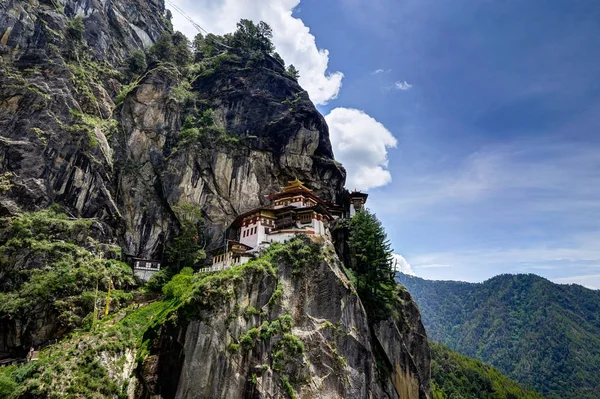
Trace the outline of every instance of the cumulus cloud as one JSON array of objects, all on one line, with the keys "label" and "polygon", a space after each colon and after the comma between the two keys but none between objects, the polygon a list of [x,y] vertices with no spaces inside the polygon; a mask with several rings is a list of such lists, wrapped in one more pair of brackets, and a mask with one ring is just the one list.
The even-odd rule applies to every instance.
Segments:
[{"label": "cumulus cloud", "polygon": [[395,81],[394,87],[399,90],[404,91],[410,90],[412,87],[413,86],[405,81],[399,82],[401,81],[397,81],[396,83]]},{"label": "cumulus cloud", "polygon": [[331,140],[335,156],[345,167],[348,174],[347,187],[366,190],[372,188],[382,186],[392,181],[391,174],[387,168],[388,164],[387,149],[396,147],[397,141],[390,131],[382,124],[362,111],[356,109],[342,108],[334,108],[325,118],[329,126]]},{"label": "cumulus cloud", "polygon": [[[171,0],[182,9],[197,23],[210,32],[217,34],[222,34],[234,31],[239,20],[243,18],[250,19],[256,22],[263,20],[273,28],[273,41],[279,54],[283,57],[287,64],[294,64],[300,73],[299,83],[308,93],[312,101],[318,104],[324,104],[337,97],[342,84],[343,72],[328,72],[329,53],[327,49],[319,49],[316,45],[315,38],[301,19],[293,17],[292,12],[301,0]],[[173,22],[176,29],[181,31],[191,38],[199,32],[182,16],[177,11],[173,10]]]},{"label": "cumulus cloud", "polygon": [[394,265],[395,271],[410,275],[416,276],[416,275],[411,266],[402,255],[398,254],[394,254]]}]

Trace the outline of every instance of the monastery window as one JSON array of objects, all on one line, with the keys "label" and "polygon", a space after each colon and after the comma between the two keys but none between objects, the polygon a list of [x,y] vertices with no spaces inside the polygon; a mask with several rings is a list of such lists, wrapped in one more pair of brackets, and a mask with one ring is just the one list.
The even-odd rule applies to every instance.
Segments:
[{"label": "monastery window", "polygon": [[271,230],[270,228],[265,228],[265,234],[269,234]]}]

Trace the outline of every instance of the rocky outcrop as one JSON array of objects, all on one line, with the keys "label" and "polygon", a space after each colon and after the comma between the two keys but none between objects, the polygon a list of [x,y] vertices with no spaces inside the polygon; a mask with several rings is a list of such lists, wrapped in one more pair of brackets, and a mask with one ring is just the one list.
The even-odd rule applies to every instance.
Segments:
[{"label": "rocky outcrop", "polygon": [[[384,321],[371,333],[367,315],[355,291],[343,272],[331,245],[326,244],[324,255],[304,263],[299,269],[280,259],[277,270],[259,267],[252,267],[226,278],[218,277],[197,293],[173,325],[164,327],[161,338],[156,340],[153,352],[146,360],[139,396],[158,395],[164,398],[281,398],[288,397],[311,398],[387,398],[423,399],[429,397],[429,348],[424,336],[412,340],[424,331],[419,319],[414,326],[404,325],[400,319]],[[400,309],[400,318],[404,317],[404,309]]]},{"label": "rocky outcrop", "polygon": [[[60,0],[30,1],[2,0],[0,4],[0,129],[0,174],[8,183],[0,193],[0,214],[13,214],[20,209],[29,210],[43,208],[54,202],[62,203],[75,215],[117,221],[121,215],[114,202],[113,159],[107,137],[114,133],[111,129],[115,124],[112,113],[115,106],[111,99],[119,90],[119,73],[117,69],[131,51],[149,45],[169,24],[164,18],[164,4],[160,1],[134,1]],[[83,39],[73,40],[69,36],[69,26],[78,15],[84,23]]]},{"label": "rocky outcrop", "polygon": [[[277,191],[289,181],[297,177],[324,199],[335,201],[342,199],[345,171],[334,161],[326,123],[297,82],[286,75],[282,65],[267,55],[260,65],[246,66],[251,60],[242,58],[224,59],[216,71],[196,77],[186,95],[191,98],[187,104],[177,100],[178,93],[184,90],[180,74],[174,68],[158,67],[150,71],[124,101],[120,116],[124,138],[116,159],[122,166],[119,181],[119,208],[123,213],[126,229],[126,249],[128,253],[150,257],[160,252],[161,244],[177,216],[176,208],[183,204],[194,206],[202,210],[211,234],[220,243],[224,229],[237,215],[267,202],[266,196]],[[182,140],[182,122],[195,119],[203,111],[212,111],[215,127],[201,131],[203,135],[197,142]]]}]

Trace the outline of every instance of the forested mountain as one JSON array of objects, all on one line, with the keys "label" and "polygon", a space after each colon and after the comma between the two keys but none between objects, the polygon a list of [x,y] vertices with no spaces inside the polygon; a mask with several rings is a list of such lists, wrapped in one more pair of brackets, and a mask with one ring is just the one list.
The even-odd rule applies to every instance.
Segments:
[{"label": "forested mountain", "polygon": [[448,281],[430,281],[400,273],[396,279],[405,285],[418,303],[430,339],[445,344],[461,353],[487,362],[518,382],[531,387],[549,398],[600,398],[600,291],[595,291],[576,285],[558,285],[536,275],[501,275],[479,284]]},{"label": "forested mountain", "polygon": [[467,398],[490,399],[540,399],[543,397],[535,392],[522,387],[492,367],[479,361],[460,354],[443,345],[431,342],[430,346],[432,358],[431,369],[433,399]]}]

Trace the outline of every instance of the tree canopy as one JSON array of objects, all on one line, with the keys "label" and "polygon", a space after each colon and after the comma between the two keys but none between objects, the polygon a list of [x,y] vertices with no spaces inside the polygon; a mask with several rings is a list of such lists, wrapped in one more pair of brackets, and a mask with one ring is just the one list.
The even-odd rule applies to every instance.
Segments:
[{"label": "tree canopy", "polygon": [[376,320],[389,314],[394,298],[396,284],[394,280],[393,261],[393,252],[383,226],[373,213],[367,210],[362,210],[354,215],[349,224],[349,245],[351,256],[351,268],[354,272],[356,277],[356,289],[369,315]]}]

